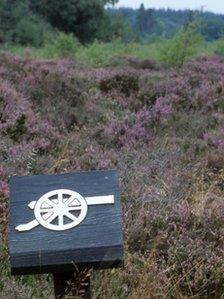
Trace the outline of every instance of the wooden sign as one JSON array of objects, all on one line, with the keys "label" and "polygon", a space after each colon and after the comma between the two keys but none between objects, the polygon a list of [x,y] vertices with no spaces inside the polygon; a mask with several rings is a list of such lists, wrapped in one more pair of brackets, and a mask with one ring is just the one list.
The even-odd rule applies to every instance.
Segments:
[{"label": "wooden sign", "polygon": [[92,171],[67,174],[12,177],[10,181],[10,232],[9,245],[11,269],[13,274],[47,273],[68,272],[74,271],[75,266],[100,269],[121,266],[123,259],[123,244],[121,222],[121,211],[117,171]]}]

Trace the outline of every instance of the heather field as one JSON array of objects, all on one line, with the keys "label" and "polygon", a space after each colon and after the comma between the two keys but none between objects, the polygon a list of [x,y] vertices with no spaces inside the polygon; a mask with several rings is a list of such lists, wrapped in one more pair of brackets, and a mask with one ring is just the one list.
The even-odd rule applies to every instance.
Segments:
[{"label": "heather field", "polygon": [[96,68],[84,65],[73,59],[44,60],[34,59],[27,55],[23,58],[11,54],[0,54],[0,246],[0,298],[4,299],[53,298],[53,287],[51,275],[14,277],[10,275],[7,245],[8,232],[7,228],[9,195],[8,178],[13,175],[26,175],[68,172],[84,170],[117,169],[120,174],[120,184],[122,195],[123,220],[125,247],[125,264],[123,269],[101,271],[93,273],[92,288],[93,298],[113,299],[188,298],[223,298],[224,294],[224,96],[224,59],[217,56],[195,58],[186,62],[179,68],[173,68],[161,63],[138,59],[126,59],[122,61],[122,67],[112,64],[108,67]]}]

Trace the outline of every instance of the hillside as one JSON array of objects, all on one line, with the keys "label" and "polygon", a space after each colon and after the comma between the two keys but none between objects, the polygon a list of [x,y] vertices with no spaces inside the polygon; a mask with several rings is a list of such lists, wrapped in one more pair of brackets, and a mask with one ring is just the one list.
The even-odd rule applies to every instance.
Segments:
[{"label": "hillside", "polygon": [[224,60],[218,57],[198,58],[185,64],[178,70],[151,65],[142,69],[139,63],[138,68],[124,65],[122,69],[114,67],[97,68],[85,67],[73,60],[35,60],[28,57],[23,59],[14,55],[0,54],[0,211],[1,245],[0,256],[0,298],[49,298],[52,294],[52,282],[50,277],[44,276],[15,278],[10,276],[7,250],[9,189],[8,178],[13,175],[28,175],[40,173],[52,173],[98,169],[117,169],[120,173],[120,183],[122,194],[123,218],[125,245],[125,265],[123,269],[93,273],[93,298],[220,298],[224,291],[224,274],[223,270],[224,250],[224,187],[224,138]]}]

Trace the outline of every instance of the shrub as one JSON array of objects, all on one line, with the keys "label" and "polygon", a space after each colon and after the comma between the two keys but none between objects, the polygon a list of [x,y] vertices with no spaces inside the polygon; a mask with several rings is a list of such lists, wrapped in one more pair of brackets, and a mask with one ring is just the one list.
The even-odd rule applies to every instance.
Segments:
[{"label": "shrub", "polygon": [[160,52],[161,60],[167,64],[179,67],[183,65],[184,63],[195,55],[196,55],[198,46],[200,45],[202,41],[202,37],[197,33],[197,28],[194,23],[190,23],[187,28],[181,31],[171,39],[166,42]]},{"label": "shrub", "polygon": [[24,45],[42,46],[46,32],[53,30],[50,25],[39,16],[32,13],[29,8],[29,0],[15,1],[17,2],[7,0],[5,1],[1,1],[0,17],[1,21],[0,28],[0,37],[1,41],[8,43],[18,43]]},{"label": "shrub", "polygon": [[59,58],[74,57],[77,51],[79,46],[80,46],[78,40],[72,33],[68,34],[61,32],[52,40],[51,38],[47,41],[43,50],[45,53],[45,55],[51,58],[53,57],[55,58]]},{"label": "shrub", "polygon": [[139,82],[138,77],[134,74],[125,74],[125,72],[122,76],[122,74],[116,74],[114,77],[110,78],[106,78],[101,80],[100,83],[100,89],[105,92],[109,92],[110,90],[117,89],[121,92],[128,96],[133,92],[137,92],[139,89]]},{"label": "shrub", "polygon": [[224,56],[224,39],[221,39],[217,41],[215,47],[215,54],[222,56]]},{"label": "shrub", "polygon": [[48,24],[44,21],[38,16],[30,14],[20,20],[20,21],[17,25],[15,30],[13,34],[15,42],[24,45],[31,45],[37,47],[42,46],[44,42],[45,38],[46,32],[50,32],[51,28],[49,24]]}]

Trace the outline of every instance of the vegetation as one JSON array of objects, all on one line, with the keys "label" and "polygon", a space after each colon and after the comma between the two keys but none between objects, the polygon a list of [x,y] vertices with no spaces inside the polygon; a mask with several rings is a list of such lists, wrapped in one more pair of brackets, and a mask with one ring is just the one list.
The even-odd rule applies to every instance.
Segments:
[{"label": "vegetation", "polygon": [[150,39],[156,36],[164,37],[169,38],[173,37],[178,31],[184,28],[188,24],[195,19],[197,19],[199,25],[198,30],[200,34],[204,37],[206,41],[213,41],[221,38],[224,32],[224,20],[223,15],[219,15],[209,12],[197,11],[185,10],[181,10],[177,11],[169,9],[168,10],[164,9],[155,10],[153,9],[145,9],[144,4],[138,9],[125,8],[115,9],[110,9],[109,12],[112,15],[118,14],[122,14],[129,23],[134,31],[138,33],[142,39]]},{"label": "vegetation", "polygon": [[94,273],[93,278],[93,298],[221,298],[224,292],[223,251],[224,206],[223,197],[223,148],[223,115],[224,111],[223,98],[224,62],[222,58],[200,58],[184,64],[179,70],[166,69],[156,64],[146,64],[139,60],[135,64],[121,67],[99,68],[84,67],[73,60],[33,60],[29,58],[22,59],[14,55],[2,54],[0,58],[0,70],[1,74],[0,89],[1,98],[0,103],[0,209],[1,213],[0,290],[2,298],[47,298],[52,294],[53,286],[49,276],[27,276],[16,278],[10,276],[7,248],[8,199],[9,195],[8,178],[12,175],[28,175],[40,173],[52,173],[84,170],[117,168],[120,173],[121,183],[125,245],[125,267],[121,269]]},{"label": "vegetation", "polygon": [[72,34],[68,35],[62,33],[56,36],[49,36],[44,46],[39,48],[16,45],[3,45],[0,51],[5,52],[9,51],[22,57],[42,59],[62,58],[71,57],[85,65],[89,65],[96,67],[116,66],[121,67],[126,64],[129,59],[130,58],[146,60],[152,59],[161,64],[178,67],[184,62],[195,57],[206,55],[210,56],[216,54],[221,55],[222,39],[212,43],[203,41],[200,35],[194,32],[194,28],[188,30],[191,31],[194,38],[192,41],[187,39],[187,34],[183,32],[179,33],[170,40],[162,39],[145,43],[133,42],[125,43],[119,39],[115,39],[114,41],[105,43],[96,40],[92,43],[88,45],[81,45]]},{"label": "vegetation", "polygon": [[[4,42],[1,47],[3,51],[11,51],[24,57],[37,58],[74,58],[82,63],[97,67],[102,67],[111,65],[123,66],[131,56],[137,59],[153,59],[165,65],[170,66],[181,67],[183,63],[192,58],[202,55],[210,55],[215,54],[222,55],[222,38],[212,43],[204,40],[203,36],[200,33],[200,21],[195,16],[195,14],[189,14],[184,26],[171,38],[158,37],[153,39],[147,40],[147,36],[149,36],[149,28],[151,28],[151,38],[156,31],[157,21],[152,10],[145,10],[143,4],[138,11],[137,20],[138,29],[135,33],[128,21],[128,17],[113,11],[109,11],[108,15],[104,10],[104,17],[99,19],[103,26],[96,26],[99,30],[92,34],[90,40],[85,33],[85,38],[90,41],[95,35],[96,39],[92,43],[82,44],[83,40],[80,35],[55,31],[46,21],[46,15],[44,20],[37,14],[32,13],[21,19],[17,26],[14,19],[14,29],[4,29],[5,35],[2,39]],[[22,12],[21,7],[28,13],[29,7],[25,1],[22,6],[20,2],[15,6],[9,6],[11,10],[9,14],[15,16],[16,9],[19,20]],[[38,12],[38,7],[34,0],[33,4],[33,12],[35,8]],[[143,36],[145,41],[139,40],[139,36]],[[35,23],[34,20],[41,20],[41,23]],[[7,16],[6,11],[2,10],[3,15]],[[43,30],[45,25],[47,30]],[[58,10],[60,6],[58,2]],[[92,9],[90,5],[89,9]]]},{"label": "vegetation", "polygon": [[177,66],[181,66],[188,60],[197,54],[197,51],[199,46],[202,42],[202,37],[199,35],[197,31],[197,27],[195,23],[190,23],[186,28],[185,30],[181,31],[177,34],[171,39],[166,42],[165,42],[164,46],[161,51],[161,59],[166,63],[170,65]]},{"label": "vegetation", "polygon": [[77,1],[73,0],[67,0],[65,3],[59,0],[44,1],[42,0],[0,0],[0,42],[14,44],[27,45],[37,47],[42,46],[50,34],[57,35],[59,30],[67,34],[71,33],[78,38],[81,43],[86,44],[93,42],[96,39],[102,42],[109,42],[119,38],[124,42],[150,41],[159,38],[171,38],[190,23],[196,19],[198,24],[197,30],[203,37],[206,41],[213,41],[222,37],[224,28],[224,20],[222,16],[206,12],[192,11],[187,10],[183,11],[163,10],[145,9],[143,4],[136,10],[126,8],[114,9],[109,8],[105,10],[105,4],[117,2],[118,1],[84,0]]},{"label": "vegetation", "polygon": [[93,273],[93,298],[141,299],[160,298],[222,298],[224,294],[223,250],[224,242],[224,187],[224,116],[224,63],[223,16],[200,12],[145,9],[143,5],[137,10],[123,8],[106,10],[104,5],[115,1],[88,0],[74,1],[0,0],[0,184],[0,297],[24,299],[33,298],[51,298],[53,287],[50,275],[11,277],[7,245],[8,235],[9,189],[9,176],[114,168],[119,169],[121,180],[125,249],[125,268]]},{"label": "vegetation", "polygon": [[[123,35],[127,37],[127,34],[131,32],[130,27],[125,21],[123,17],[118,15],[115,19],[111,19],[105,8],[105,3],[113,3],[117,1],[85,0],[76,1],[74,0],[69,0],[64,3],[60,0],[45,1],[37,0],[33,1],[29,0],[0,0],[0,41],[4,43],[10,43],[26,45],[39,46],[43,45],[45,38],[45,34],[53,31],[56,34],[58,30],[67,33],[72,33],[83,43],[92,42],[95,38],[104,39],[108,39],[110,35],[110,40],[117,34],[122,37]],[[119,27],[119,33],[117,31]]]},{"label": "vegetation", "polygon": [[30,6],[32,11],[43,16],[53,27],[65,32],[71,32],[75,34],[82,42],[89,42],[96,37],[97,32],[98,28],[102,26],[103,19],[105,18],[105,12],[104,7],[102,1],[98,0],[79,0],[81,1],[67,0],[65,4],[59,0],[55,1],[55,0],[46,1],[34,0],[35,1],[30,1],[31,5]]},{"label": "vegetation", "polygon": [[44,41],[45,36],[45,32],[48,32],[52,30],[51,26],[41,17],[30,12],[29,5],[27,1],[19,0],[21,1],[0,0],[0,42],[5,43],[14,43],[18,44],[25,45],[29,44],[37,47],[42,45]]}]

